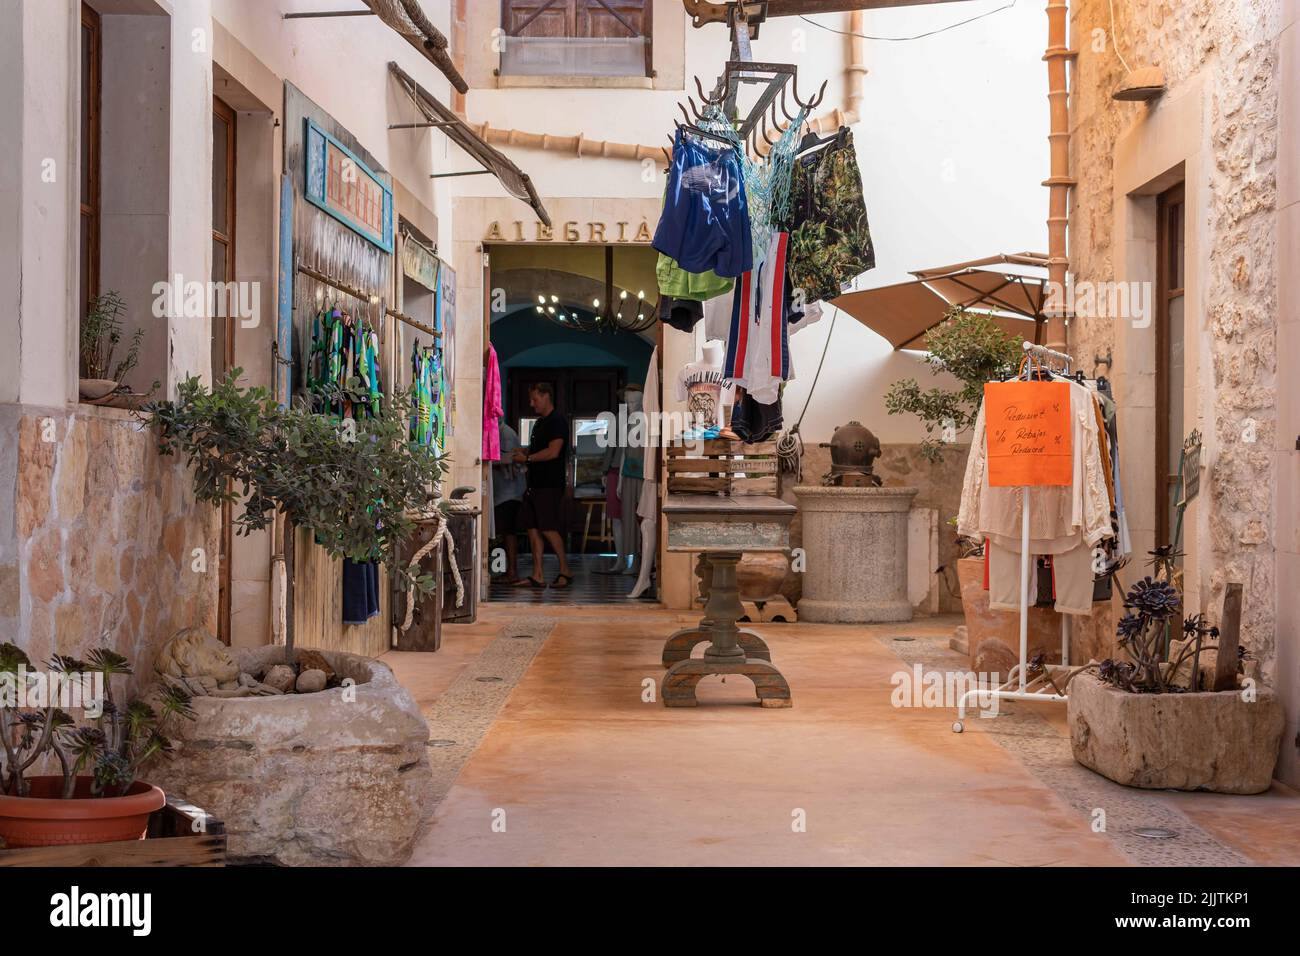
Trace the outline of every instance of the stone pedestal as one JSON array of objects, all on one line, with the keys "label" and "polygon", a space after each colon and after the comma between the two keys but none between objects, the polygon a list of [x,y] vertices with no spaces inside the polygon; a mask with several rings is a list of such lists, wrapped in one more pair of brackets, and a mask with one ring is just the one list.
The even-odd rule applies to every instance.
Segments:
[{"label": "stone pedestal", "polygon": [[918,489],[914,487],[853,488],[849,487],[799,486],[794,489],[799,506],[806,563],[798,612],[801,621],[840,623],[904,622],[912,618],[913,608],[908,596],[908,514]]}]

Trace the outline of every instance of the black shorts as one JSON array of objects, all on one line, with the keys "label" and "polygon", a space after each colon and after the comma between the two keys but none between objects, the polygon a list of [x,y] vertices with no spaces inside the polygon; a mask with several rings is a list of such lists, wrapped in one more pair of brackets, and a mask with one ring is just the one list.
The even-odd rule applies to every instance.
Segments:
[{"label": "black shorts", "polygon": [[498,503],[494,509],[494,518],[497,537],[502,537],[514,534],[522,530],[519,521],[519,514],[522,503],[518,498]]},{"label": "black shorts", "polygon": [[518,515],[518,527],[523,530],[555,531],[562,535],[566,532],[565,507],[566,490],[562,488],[539,488],[526,490]]}]

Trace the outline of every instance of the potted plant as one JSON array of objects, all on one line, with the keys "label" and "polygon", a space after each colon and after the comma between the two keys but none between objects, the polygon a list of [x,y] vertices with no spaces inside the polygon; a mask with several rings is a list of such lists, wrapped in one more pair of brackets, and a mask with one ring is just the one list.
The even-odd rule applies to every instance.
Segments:
[{"label": "potted plant", "polygon": [[1116,782],[1130,786],[1154,789],[1208,790],[1231,793],[1257,793],[1269,789],[1284,723],[1283,708],[1271,691],[1256,687],[1253,679],[1236,678],[1237,686],[1214,691],[1201,667],[1202,654],[1216,650],[1219,631],[1198,614],[1181,622],[1183,641],[1167,641],[1166,633],[1180,616],[1181,597],[1171,583],[1146,577],[1134,584],[1124,599],[1125,614],[1117,624],[1117,642],[1129,659],[1107,659],[1073,674],[1068,686],[1068,716],[1073,754],[1078,762]]},{"label": "potted plant", "polygon": [[[150,814],[164,806],[165,798],[161,789],[139,779],[143,766],[172,747],[163,730],[176,717],[192,718],[189,695],[174,688],[161,689],[152,702],[137,698],[119,706],[112,689],[113,680],[133,673],[126,658],[104,647],[91,652],[85,661],[56,654],[43,674],[33,669],[27,655],[12,643],[0,644],[0,758],[0,840],[10,847],[95,843],[143,838]],[[57,704],[75,685],[72,695],[94,719],[80,724]],[[59,775],[29,775],[42,757],[58,761]],[[43,700],[43,706],[22,707],[26,699]]]},{"label": "potted plant", "polygon": [[136,367],[144,330],[138,327],[131,337],[125,356],[114,365],[114,355],[123,337],[121,316],[125,308],[124,300],[117,291],[110,290],[92,300],[81,324],[79,356],[80,370],[79,395],[85,401],[98,401],[106,398],[119,389],[128,374]]},{"label": "potted plant", "polygon": [[982,399],[984,383],[1005,378],[1016,370],[1023,352],[1020,337],[1006,334],[988,315],[955,307],[946,314],[944,321],[927,334],[924,361],[934,376],[946,374],[957,380],[957,389],[937,387],[924,390],[914,377],[891,384],[884,397],[888,414],[912,414],[921,419],[927,432],[919,448],[927,460],[938,461],[944,446],[955,444],[959,435],[973,428]]},{"label": "potted plant", "polygon": [[[162,455],[183,455],[191,468],[196,498],[217,505],[227,502],[241,506],[233,518],[235,533],[246,534],[271,527],[277,512],[284,517],[287,528],[307,528],[331,556],[364,562],[381,561],[400,588],[424,595],[438,585],[431,575],[415,572],[398,556],[398,547],[416,533],[418,516],[427,515],[434,503],[433,488],[444,471],[444,460],[428,447],[409,441],[411,401],[404,393],[382,398],[377,414],[353,418],[317,413],[303,399],[283,408],[265,388],[238,386],[242,369],[235,368],[209,391],[195,376],[180,383],[177,400],[151,403],[142,410],[159,430],[158,446]],[[326,396],[330,406],[348,401],[355,406],[371,396],[352,378],[342,390]],[[286,648],[285,663],[295,663],[292,644]]]}]

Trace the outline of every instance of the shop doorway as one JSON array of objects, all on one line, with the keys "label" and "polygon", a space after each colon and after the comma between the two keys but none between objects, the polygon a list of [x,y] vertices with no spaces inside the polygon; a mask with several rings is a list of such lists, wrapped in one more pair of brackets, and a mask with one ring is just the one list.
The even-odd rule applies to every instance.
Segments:
[{"label": "shop doorway", "polygon": [[[515,515],[529,514],[516,497],[526,491],[527,471],[504,460],[491,467],[492,508],[486,553],[489,600],[584,604],[624,602],[634,583],[640,549],[634,502],[624,502],[640,488],[639,461],[629,462],[616,446],[607,425],[637,406],[654,345],[653,300],[655,255],[650,249],[579,245],[514,244],[489,247],[488,287],[491,291],[487,335],[497,358],[502,389],[503,448],[517,440],[526,450],[539,415],[530,400],[536,385],[545,384],[566,424],[565,481],[561,536],[573,583],[557,589],[562,563],[551,547],[545,547],[540,568],[533,557],[531,539]],[[511,582],[530,578],[547,583],[547,588],[516,586]],[[618,302],[613,311],[605,306],[606,300]],[[610,318],[621,313],[628,322]]]}]

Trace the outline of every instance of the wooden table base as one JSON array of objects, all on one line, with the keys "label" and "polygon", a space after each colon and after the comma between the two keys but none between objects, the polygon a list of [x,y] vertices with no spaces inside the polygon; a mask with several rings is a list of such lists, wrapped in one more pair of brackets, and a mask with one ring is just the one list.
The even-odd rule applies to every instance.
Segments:
[{"label": "wooden table base", "polygon": [[[710,552],[707,563],[711,571],[705,615],[698,627],[680,630],[669,638],[663,650],[663,662],[670,667],[662,679],[661,696],[665,707],[697,706],[696,687],[705,676],[735,674],[747,677],[753,682],[760,704],[765,707],[780,708],[792,706],[790,687],[780,671],[770,663],[770,651],[758,635],[738,629],[737,622],[743,613],[737,587],[736,568],[741,556],[741,552]],[[706,640],[711,641],[702,658],[691,659],[690,654],[695,645]]]}]

